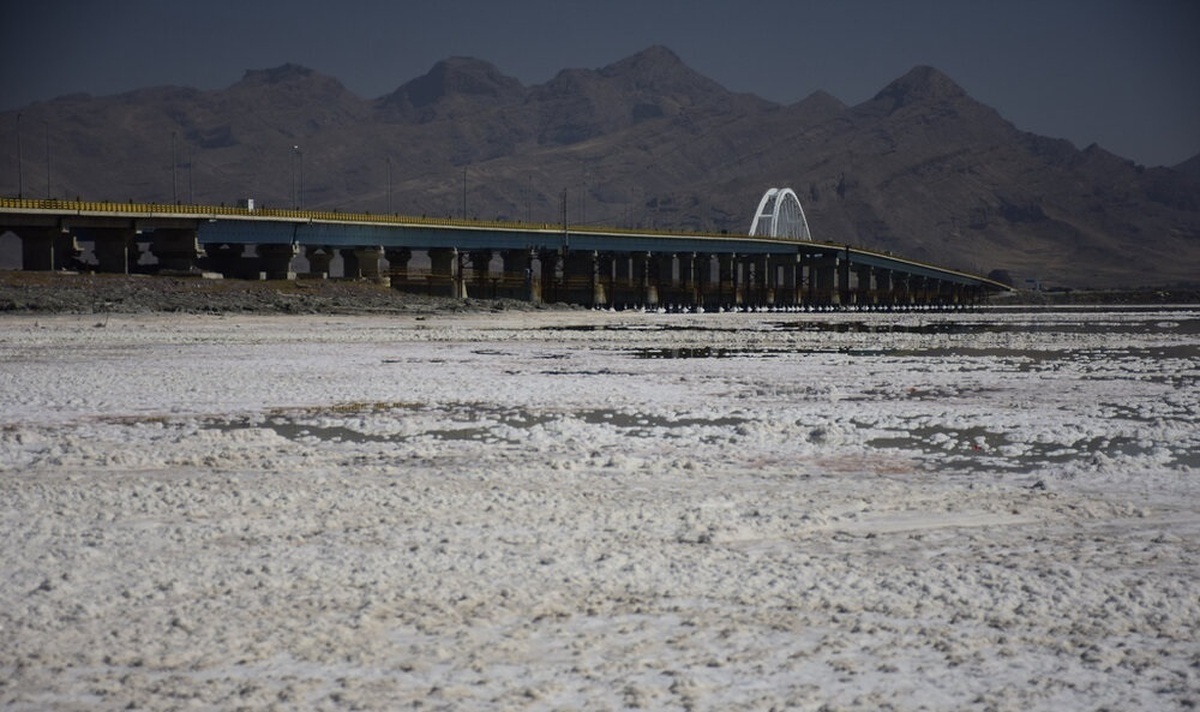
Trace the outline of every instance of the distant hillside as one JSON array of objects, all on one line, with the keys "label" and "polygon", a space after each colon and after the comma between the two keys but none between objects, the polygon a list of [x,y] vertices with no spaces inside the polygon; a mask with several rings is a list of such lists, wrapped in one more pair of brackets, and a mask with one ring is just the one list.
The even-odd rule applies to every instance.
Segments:
[{"label": "distant hillside", "polygon": [[[359,98],[330,77],[297,65],[252,71],[223,91],[160,86],[111,97],[69,96],[24,107],[23,187],[28,197],[46,197],[45,145],[50,149],[50,192],[54,197],[227,204],[252,196],[259,204],[359,211],[443,215],[558,223],[565,194],[570,221],[746,233],[758,197],[771,186],[791,186],[800,194],[816,239],[868,246],[979,272],[1006,270],[1017,280],[1075,287],[1151,286],[1200,281],[1200,157],[1172,168],[1144,168],[1093,145],[1080,150],[1068,142],[1021,132],[935,68],[916,67],[861,104],[849,107],[822,91],[790,106],[731,92],[689,68],[670,50],[656,46],[600,69],[567,69],[544,84],[528,87],[478,58],[449,58],[377,100]],[[0,193],[16,194],[15,141],[5,141],[0,160]],[[15,112],[8,112],[0,123],[14,126]]]}]

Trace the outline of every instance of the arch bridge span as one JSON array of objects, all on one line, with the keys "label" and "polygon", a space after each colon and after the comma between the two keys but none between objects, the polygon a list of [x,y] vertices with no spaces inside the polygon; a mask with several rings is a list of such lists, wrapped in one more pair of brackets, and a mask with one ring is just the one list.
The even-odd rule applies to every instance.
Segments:
[{"label": "arch bridge span", "polygon": [[800,203],[789,189],[776,189],[761,201],[749,234],[636,230],[565,224],[494,222],[332,212],[205,206],[0,199],[0,232],[11,231],[21,239],[23,270],[92,269],[103,272],[217,273],[232,278],[282,279],[342,277],[385,281],[398,290],[460,297],[511,298],[601,306],[747,307],[830,306],[854,307],[955,306],[974,303],[1007,286],[980,276],[852,246],[812,240]]}]

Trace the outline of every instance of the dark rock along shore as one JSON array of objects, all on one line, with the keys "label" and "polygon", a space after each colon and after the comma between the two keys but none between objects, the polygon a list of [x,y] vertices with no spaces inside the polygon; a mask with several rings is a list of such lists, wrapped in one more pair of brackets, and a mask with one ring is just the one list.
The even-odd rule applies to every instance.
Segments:
[{"label": "dark rock along shore", "polygon": [[545,308],[529,303],[510,300],[464,300],[404,293],[370,282],[333,280],[255,281],[136,275],[78,274],[12,271],[0,273],[0,313],[147,313],[151,312],[316,314],[321,313],[438,313],[466,311]]}]

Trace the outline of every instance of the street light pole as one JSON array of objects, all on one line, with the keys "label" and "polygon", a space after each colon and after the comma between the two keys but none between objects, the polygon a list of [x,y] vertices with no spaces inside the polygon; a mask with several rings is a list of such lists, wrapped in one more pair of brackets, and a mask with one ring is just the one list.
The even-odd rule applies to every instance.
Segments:
[{"label": "street light pole", "polygon": [[392,160],[390,156],[387,159],[387,179],[388,183],[387,202],[387,212],[390,216],[392,212]]},{"label": "street light pole", "polygon": [[297,146],[297,152],[299,168],[299,180],[297,196],[297,203],[298,209],[303,210],[303,151]]},{"label": "street light pole", "polygon": [[50,150],[48,126],[48,122],[43,120],[45,139],[46,180],[46,199],[51,200],[51,175]]},{"label": "street light pole", "polygon": [[16,119],[16,132],[17,154],[18,182],[18,199],[23,198],[23,182],[22,159],[21,136],[21,122],[22,114],[18,111]]},{"label": "street light pole", "polygon": [[[299,145],[293,145],[292,178],[292,201],[293,209],[300,209],[302,205],[302,153]],[[299,165],[299,183],[300,187],[297,191],[297,168]]]},{"label": "street light pole", "polygon": [[172,204],[178,204],[177,181],[177,169],[176,132],[171,132],[172,148]]}]

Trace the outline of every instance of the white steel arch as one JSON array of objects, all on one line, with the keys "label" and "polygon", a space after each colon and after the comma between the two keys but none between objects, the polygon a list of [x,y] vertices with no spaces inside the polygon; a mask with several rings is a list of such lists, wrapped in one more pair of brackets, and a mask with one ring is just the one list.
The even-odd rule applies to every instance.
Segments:
[{"label": "white steel arch", "polygon": [[749,235],[753,236],[786,238],[798,240],[812,240],[811,234],[804,211],[796,194],[791,188],[770,188],[764,194],[759,204],[752,222]]}]

